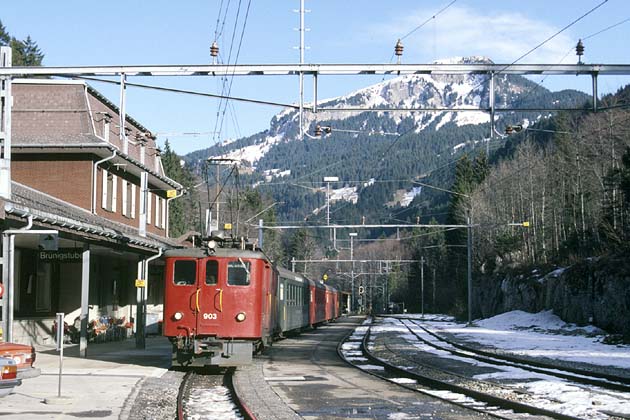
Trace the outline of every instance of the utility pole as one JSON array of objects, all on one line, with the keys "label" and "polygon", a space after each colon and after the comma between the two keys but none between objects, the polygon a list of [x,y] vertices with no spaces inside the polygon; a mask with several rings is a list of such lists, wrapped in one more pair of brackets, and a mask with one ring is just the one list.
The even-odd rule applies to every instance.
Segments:
[{"label": "utility pole", "polygon": [[[220,211],[220,202],[221,184],[220,180],[221,172],[221,165],[231,165],[236,163],[238,161],[236,159],[226,158],[215,158],[211,157],[207,159],[208,163],[216,165],[216,194],[215,198],[214,203],[210,203],[210,206],[216,205],[216,218],[214,223],[216,224],[216,229],[219,229],[220,225],[220,219],[219,221]],[[213,230],[211,226],[209,231]]]},{"label": "utility pole", "polygon": [[[333,182],[338,182],[340,178],[336,177],[324,177],[323,180],[327,183],[326,206],[327,211],[326,212],[326,222],[327,226],[330,226],[330,183]],[[331,242],[333,240],[332,235],[332,230],[329,231],[330,238]]]},{"label": "utility pole", "polygon": [[[0,78],[0,197],[4,199],[11,199],[11,138],[12,92],[12,76],[4,76]],[[0,66],[5,67],[12,67],[12,48],[4,46],[0,48]],[[2,321],[6,321],[5,317]],[[5,264],[8,261],[4,260]]]},{"label": "utility pole", "polygon": [[353,239],[357,236],[357,232],[351,232],[350,234],[349,232],[350,240],[350,249],[351,271],[351,311],[354,310],[355,301],[354,274],[354,269],[353,246]]},{"label": "utility pole", "polygon": [[489,94],[490,116],[490,135],[489,139],[486,143],[486,158],[490,157],[489,156],[489,152],[490,142],[494,139],[495,127],[495,73],[490,71],[489,90]]},{"label": "utility pole", "polygon": [[424,316],[424,266],[424,256],[421,256],[420,266],[421,276],[421,318],[425,317]]},{"label": "utility pole", "polygon": [[468,326],[472,326],[472,235],[471,214],[470,210],[467,210],[467,275],[468,305]]},{"label": "utility pole", "polygon": [[[304,74],[302,70],[299,74],[299,132],[300,140],[302,140],[304,136],[303,120],[304,100]],[[304,0],[300,0],[300,7],[299,11],[300,17],[300,26],[299,30],[300,34],[300,44],[299,48],[300,58],[300,64],[304,64],[304,52],[305,48],[304,41],[304,32],[305,34],[304,19],[305,11],[304,4]]]},{"label": "utility pole", "polygon": [[436,301],[435,303],[436,297],[436,270],[435,266],[432,270],[433,277],[432,278],[432,303],[431,305],[434,312],[436,311]]}]

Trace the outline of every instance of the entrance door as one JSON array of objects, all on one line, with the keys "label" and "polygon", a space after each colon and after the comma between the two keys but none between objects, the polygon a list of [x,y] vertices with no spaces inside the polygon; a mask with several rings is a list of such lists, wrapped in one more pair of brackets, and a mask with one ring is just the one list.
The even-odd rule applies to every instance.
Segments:
[{"label": "entrance door", "polygon": [[207,335],[214,335],[220,333],[219,328],[222,323],[224,316],[224,302],[225,286],[220,279],[219,273],[220,269],[218,260],[213,259],[200,260],[198,281],[194,299],[194,303],[197,316],[197,328],[198,334]]}]

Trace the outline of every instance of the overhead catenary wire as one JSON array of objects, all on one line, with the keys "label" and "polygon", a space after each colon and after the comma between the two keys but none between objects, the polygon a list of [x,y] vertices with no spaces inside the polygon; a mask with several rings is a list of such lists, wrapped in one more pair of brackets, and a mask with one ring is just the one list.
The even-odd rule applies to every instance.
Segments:
[{"label": "overhead catenary wire", "polygon": [[[625,23],[630,21],[630,16],[620,21],[608,26],[589,35],[578,38],[584,41],[592,38],[617,27]],[[537,90],[542,87],[542,83],[551,75],[545,75],[540,81],[536,83],[536,85],[527,91],[522,94],[516,102],[516,105],[522,104],[524,101],[526,99]],[[568,50],[558,62],[557,60],[557,64],[561,64],[564,60],[574,49],[574,47],[568,48]]]},{"label": "overhead catenary wire", "polygon": [[[520,56],[511,63],[506,65],[493,74],[495,76],[502,73],[509,68],[541,47],[565,31],[569,28],[577,23],[604,5],[609,0],[604,0],[592,8],[588,11],[572,21],[561,29],[538,44]],[[484,84],[489,80],[487,75],[484,80],[471,89],[471,92]]]},{"label": "overhead catenary wire", "polygon": [[[219,132],[215,136],[215,141],[222,131],[225,118],[225,115],[229,100],[225,99],[225,103],[223,106],[223,110],[221,113],[221,108],[223,99],[220,99],[219,108],[217,114],[217,119],[215,123],[215,131]],[[233,64],[237,64],[239,58],[245,31],[247,24],[251,4],[251,0],[249,0],[247,4],[244,20],[236,53],[236,56]],[[228,65],[230,62],[239,19],[241,8],[241,0],[239,2],[232,35],[228,58]],[[224,80],[222,91],[222,95],[226,96],[230,95],[233,83],[235,69],[230,78],[227,87],[227,94],[226,91],[227,76]]]},{"label": "overhead catenary wire", "polygon": [[400,40],[403,40],[411,35],[415,32],[420,29],[432,20],[452,6],[458,0],[452,0],[449,4],[445,6],[437,12],[413,29],[406,34],[401,37],[400,36]]},{"label": "overhead catenary wire", "polygon": [[[125,82],[125,86],[130,87],[134,87],[176,93],[213,98],[222,98],[231,100],[256,104],[274,106],[278,107],[298,109],[298,105],[284,103],[260,100],[249,98],[215,94],[204,92],[173,88],[155,85],[142,84],[130,82]],[[92,81],[111,84],[120,85],[120,81],[104,79],[87,76],[66,76],[66,77]]]}]

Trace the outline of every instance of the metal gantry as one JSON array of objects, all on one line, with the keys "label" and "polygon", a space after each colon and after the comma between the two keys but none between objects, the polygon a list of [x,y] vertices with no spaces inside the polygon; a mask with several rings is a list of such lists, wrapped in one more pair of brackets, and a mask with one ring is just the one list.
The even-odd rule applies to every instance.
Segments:
[{"label": "metal gantry", "polygon": [[40,66],[36,67],[18,66],[0,68],[0,76],[71,76],[75,75],[94,76],[119,76],[125,73],[128,77],[139,76],[244,76],[268,76],[289,75],[298,76],[302,73],[309,76],[346,75],[406,75],[410,74],[447,75],[465,74],[546,75],[592,75],[630,75],[630,64],[519,64],[473,63],[464,64],[452,63],[412,64],[323,64],[305,63],[303,64],[231,64],[169,65],[117,65],[95,66]]},{"label": "metal gantry", "polygon": [[[381,111],[476,111],[488,111],[492,117],[497,112],[528,110],[517,108],[496,108],[494,101],[494,81],[498,75],[558,75],[573,76],[586,75],[592,78],[593,109],[597,111],[597,78],[601,75],[630,75],[630,64],[502,64],[480,63],[465,64],[447,63],[419,64],[289,64],[230,64],[174,65],[139,65],[24,67],[12,67],[1,62],[0,77],[51,76],[69,77],[80,76],[121,76],[121,85],[125,83],[128,77],[207,76],[221,77],[228,76],[297,76],[302,80],[304,76],[312,76],[314,92],[311,107],[304,108],[303,82],[300,89],[299,109],[313,112],[332,111],[338,112],[345,111],[351,112],[376,110]],[[377,108],[317,108],[317,80],[319,76],[402,75],[415,75],[486,75],[490,93],[488,107],[454,108]],[[559,110],[556,108],[545,108],[539,110]]]},{"label": "metal gantry", "polygon": [[[11,76],[0,76],[0,197],[7,199],[11,196],[11,111],[12,106],[11,85]],[[4,68],[11,68],[12,53],[10,47],[0,47],[0,65]]]}]

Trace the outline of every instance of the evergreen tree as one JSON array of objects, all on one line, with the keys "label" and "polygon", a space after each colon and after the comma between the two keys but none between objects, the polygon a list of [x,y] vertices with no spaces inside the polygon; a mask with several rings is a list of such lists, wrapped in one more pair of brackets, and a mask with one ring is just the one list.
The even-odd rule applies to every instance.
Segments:
[{"label": "evergreen tree", "polygon": [[30,35],[23,41],[17,39],[9,34],[5,26],[4,26],[0,20],[0,46],[10,46],[12,49],[12,66],[41,66],[43,61],[44,55]]},{"label": "evergreen tree", "polygon": [[[446,231],[446,236],[448,247],[448,262],[449,272],[447,276],[448,282],[446,289],[450,291],[453,301],[453,309],[456,315],[462,316],[465,312],[467,297],[466,277],[467,269],[467,257],[466,253],[467,235],[465,228]],[[447,220],[449,224],[467,224],[467,216],[471,209],[470,195],[474,189],[478,178],[484,176],[481,162],[476,165],[465,155],[458,161],[455,171],[455,180],[451,189],[452,195]]]},{"label": "evergreen tree", "polygon": [[44,55],[39,48],[36,43],[30,36],[26,36],[28,37],[22,42],[23,46],[22,53],[22,64],[19,65],[28,66],[41,66],[43,61]]},{"label": "evergreen tree", "polygon": [[164,150],[161,157],[163,168],[167,176],[183,185],[187,190],[187,197],[183,197],[171,201],[169,207],[169,233],[171,237],[176,237],[180,236],[188,231],[195,229],[194,222],[197,218],[198,209],[195,204],[198,200],[196,191],[192,188],[194,184],[194,177],[187,167],[181,164],[182,160],[170,147],[170,143],[166,139]]},{"label": "evergreen tree", "polygon": [[8,32],[5,27],[0,20],[0,46],[6,46],[10,44],[11,38]]}]

